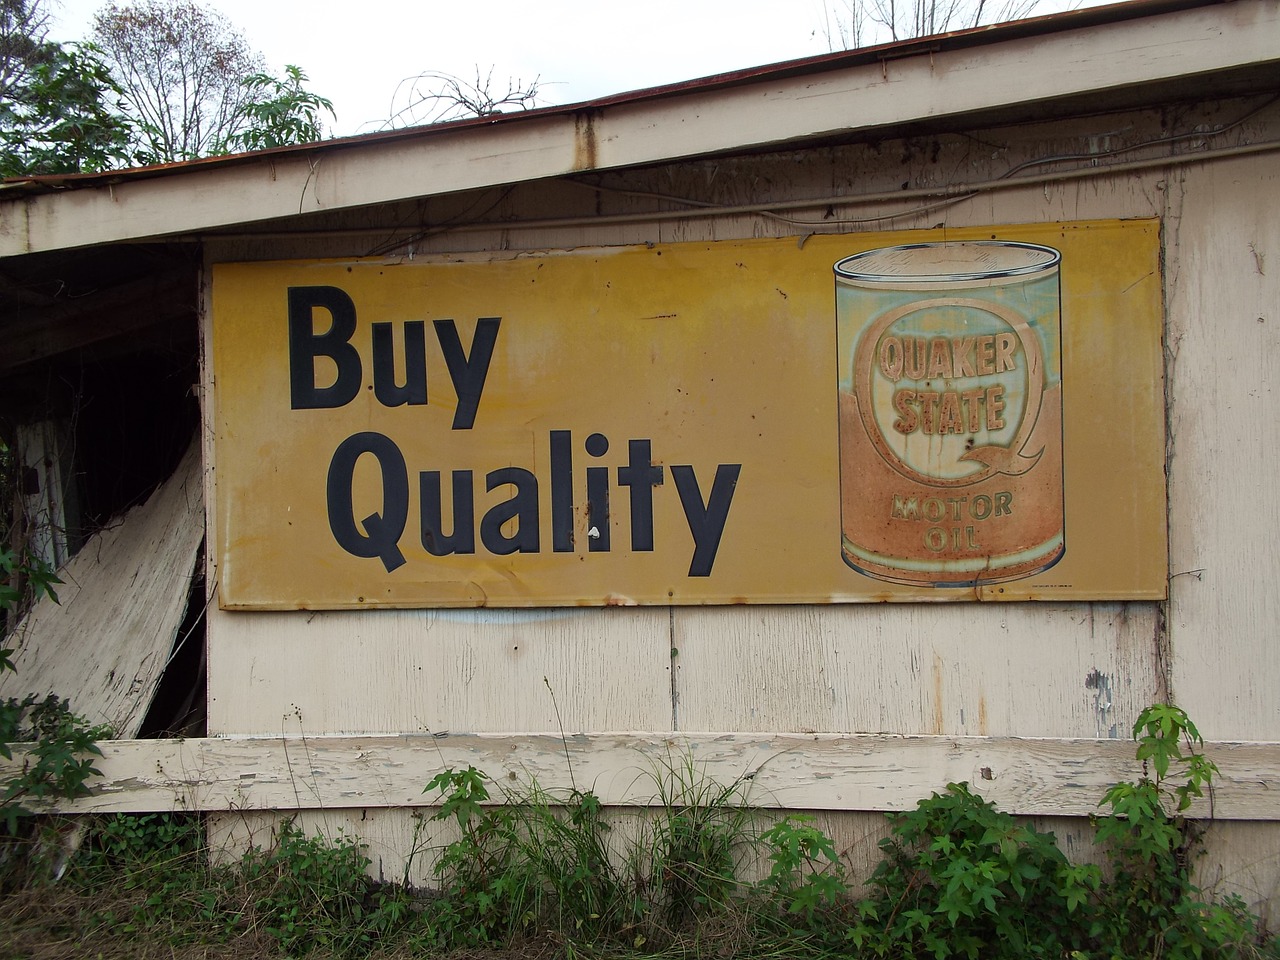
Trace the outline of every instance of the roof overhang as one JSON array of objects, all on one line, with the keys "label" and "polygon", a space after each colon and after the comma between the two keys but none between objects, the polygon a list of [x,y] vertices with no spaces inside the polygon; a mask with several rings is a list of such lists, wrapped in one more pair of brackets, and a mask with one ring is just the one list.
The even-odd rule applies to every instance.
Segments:
[{"label": "roof overhang", "polygon": [[582,104],[280,150],[102,175],[10,181],[0,193],[0,257],[203,233],[272,220],[595,171],[640,166],[708,155],[779,149],[806,143],[849,139],[902,128],[954,125],[960,118],[1047,115],[1067,104],[1098,109],[1144,91],[1149,104],[1173,93],[1210,92],[1231,81],[1280,83],[1280,1],[1234,0],[1226,3],[1140,2],[800,61]]}]

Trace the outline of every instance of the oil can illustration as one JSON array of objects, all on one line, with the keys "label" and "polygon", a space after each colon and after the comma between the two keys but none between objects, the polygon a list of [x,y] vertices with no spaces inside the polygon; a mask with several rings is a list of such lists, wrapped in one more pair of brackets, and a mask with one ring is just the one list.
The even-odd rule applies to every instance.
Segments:
[{"label": "oil can illustration", "polygon": [[915,244],[877,249],[844,258],[834,265],[838,332],[842,556],[860,574],[897,583],[943,587],[977,586],[1028,577],[1049,568],[1065,555],[1064,521],[1059,251],[1046,246],[995,240]]}]

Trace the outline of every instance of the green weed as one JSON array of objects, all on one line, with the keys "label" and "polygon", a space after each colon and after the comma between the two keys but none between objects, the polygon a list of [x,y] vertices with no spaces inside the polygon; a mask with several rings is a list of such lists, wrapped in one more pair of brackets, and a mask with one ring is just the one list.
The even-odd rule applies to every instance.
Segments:
[{"label": "green weed", "polygon": [[893,817],[880,862],[859,893],[837,847],[810,816],[793,813],[771,822],[749,804],[750,773],[727,785],[710,780],[689,758],[670,759],[650,772],[652,797],[641,813],[606,812],[590,788],[552,796],[535,782],[502,788],[476,768],[442,770],[425,788],[439,803],[420,828],[432,834],[436,889],[427,895],[370,880],[365,852],[354,838],[309,836],[287,819],[269,845],[225,866],[212,862],[197,815],[157,814],[103,818],[61,885],[95,901],[92,911],[59,927],[59,936],[143,937],[173,945],[268,944],[272,955],[391,956],[515,948],[566,957],[840,957],[900,960],[961,958],[1087,960],[1278,960],[1280,949],[1238,897],[1212,903],[1193,885],[1190,871],[1200,835],[1188,815],[1196,797],[1210,797],[1216,768],[1200,752],[1200,734],[1181,711],[1161,704],[1144,711],[1134,731],[1146,776],[1108,789],[1095,825],[1105,864],[1071,864],[1051,836],[995,808],[960,782]]},{"label": "green weed", "polygon": [[654,794],[653,815],[643,821],[638,840],[627,857],[639,916],[647,921],[649,936],[667,939],[689,925],[736,909],[739,890],[738,866],[757,846],[757,821],[746,794],[751,781],[748,773],[725,786],[703,775],[689,755],[678,759],[669,757],[646,775]]},{"label": "green weed", "polygon": [[[1098,899],[1092,932],[1105,949],[1105,957],[1156,956],[1170,960],[1198,960],[1203,957],[1246,956],[1260,943],[1256,923],[1237,897],[1219,903],[1207,902],[1191,879],[1200,836],[1200,826],[1185,816],[1193,801],[1211,791],[1217,767],[1198,750],[1204,745],[1198,729],[1179,707],[1159,703],[1144,710],[1132,730],[1145,774],[1135,782],[1118,782],[1107,791],[1100,805],[1111,812],[1095,818],[1098,842],[1109,854],[1111,878]],[[1280,949],[1274,941],[1264,947],[1266,956],[1280,956]]]},{"label": "green weed", "polygon": [[827,911],[836,906],[848,893],[846,872],[832,840],[819,829],[811,815],[791,814],[776,823],[762,834],[761,839],[767,846],[771,869],[761,884],[761,889],[771,894],[779,908],[811,925]]},{"label": "green weed", "polygon": [[369,862],[359,845],[349,838],[308,836],[288,820],[282,821],[270,848],[250,850],[236,863],[218,865],[210,858],[200,817],[188,814],[154,814],[142,816],[118,815],[100,821],[69,882],[87,891],[110,889],[117,895],[92,915],[92,926],[113,937],[160,932],[176,945],[191,943],[223,943],[252,934],[263,936],[291,957],[321,949],[335,956],[364,956],[381,943],[401,935],[413,917],[413,896],[401,886],[376,884],[367,873]]},{"label": "green weed", "polygon": [[560,937],[592,940],[626,912],[622,889],[607,842],[608,827],[599,800],[593,793],[574,791],[565,799],[548,797],[536,784],[505,794],[501,805],[481,806],[488,799],[487,776],[470,767],[463,771],[445,770],[430,781],[426,790],[440,791],[442,801],[433,820],[455,820],[461,836],[444,847],[434,867],[446,895],[431,902],[429,920],[437,927],[440,941],[495,945],[532,932],[553,932]]},{"label": "green weed", "polygon": [[1097,867],[1070,865],[1052,836],[1020,823],[971,792],[963,782],[920,802],[916,810],[893,817],[893,835],[881,843],[885,856],[869,880],[874,894],[859,905],[859,921],[845,933],[852,945],[875,956],[993,958],[1063,957],[1089,946],[1080,924],[1082,909],[1099,886]]}]

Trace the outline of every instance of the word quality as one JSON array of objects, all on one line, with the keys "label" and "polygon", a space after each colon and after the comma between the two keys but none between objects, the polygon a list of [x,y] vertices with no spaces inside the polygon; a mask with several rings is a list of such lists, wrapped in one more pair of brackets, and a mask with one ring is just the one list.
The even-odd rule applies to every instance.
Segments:
[{"label": "word quality", "polygon": [[[477,553],[477,545],[493,556],[541,552],[544,546],[542,484],[547,483],[551,553],[577,552],[573,435],[569,429],[550,429],[547,438],[546,477],[522,466],[501,466],[483,473],[485,493],[510,487],[509,495],[476,517],[477,478],[472,468],[448,471],[452,505],[450,531],[446,533],[442,470],[417,470],[419,541],[427,554],[436,557]],[[655,550],[654,493],[670,474],[693,544],[688,576],[710,577],[727,521],[742,464],[718,463],[705,495],[694,465],[654,463],[651,438],[628,439],[626,462],[615,467],[592,462],[580,474],[586,497],[585,536],[589,555],[611,551],[611,495],[625,488],[629,502],[630,550],[637,553]],[[341,440],[330,459],[325,486],[328,524],[337,546],[354,557],[380,560],[389,574],[407,562],[401,545],[409,527],[411,476],[401,445],[382,432],[366,429]],[[337,409],[354,402],[365,385],[366,359],[354,342],[358,326],[354,301],[345,291],[331,285],[288,289],[290,399],[292,410]],[[481,317],[477,322],[469,354],[463,346],[454,319],[433,320],[433,328],[456,399],[451,430],[474,430],[501,327],[501,317]],[[395,324],[380,321],[370,324],[368,365],[373,398],[383,407],[428,404],[425,321],[405,321],[401,325],[405,374],[403,384],[395,378]],[[370,456],[381,473],[381,510],[356,518],[356,464]],[[604,433],[592,432],[581,446],[590,462],[604,459],[611,447]],[[317,387],[317,359],[326,358],[337,369],[331,385]],[[314,314],[318,307],[331,315],[328,329],[317,334]]]}]

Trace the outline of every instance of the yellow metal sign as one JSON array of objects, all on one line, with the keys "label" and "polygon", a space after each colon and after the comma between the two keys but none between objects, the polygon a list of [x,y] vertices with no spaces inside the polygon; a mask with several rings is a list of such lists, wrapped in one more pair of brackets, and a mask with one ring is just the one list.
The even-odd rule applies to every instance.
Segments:
[{"label": "yellow metal sign", "polygon": [[898,600],[1163,598],[1166,584],[1164,440],[1158,223],[1109,221],[926,232],[561,251],[447,261],[334,261],[216,265],[213,280],[213,375],[220,603],[229,609],[830,602]]}]

